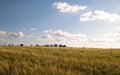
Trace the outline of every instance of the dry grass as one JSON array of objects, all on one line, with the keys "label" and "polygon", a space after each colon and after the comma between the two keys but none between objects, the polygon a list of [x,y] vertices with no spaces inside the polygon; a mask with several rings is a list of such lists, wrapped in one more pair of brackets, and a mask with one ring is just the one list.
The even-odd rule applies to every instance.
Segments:
[{"label": "dry grass", "polygon": [[98,49],[84,48],[86,49],[78,48],[60,48],[34,47],[20,47],[0,46],[0,75],[120,75],[120,49],[113,49],[112,52],[108,49]]}]

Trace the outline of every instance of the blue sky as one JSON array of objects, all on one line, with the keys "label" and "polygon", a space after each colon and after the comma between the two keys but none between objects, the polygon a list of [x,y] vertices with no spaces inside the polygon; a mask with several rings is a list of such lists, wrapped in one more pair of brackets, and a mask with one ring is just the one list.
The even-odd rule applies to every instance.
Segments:
[{"label": "blue sky", "polygon": [[61,44],[65,44],[69,46],[82,47],[80,46],[95,47],[119,47],[120,39],[120,7],[120,0],[70,0],[0,0],[0,44],[6,44],[10,43],[17,44],[24,43],[25,45],[36,44],[55,44],[53,43]]}]

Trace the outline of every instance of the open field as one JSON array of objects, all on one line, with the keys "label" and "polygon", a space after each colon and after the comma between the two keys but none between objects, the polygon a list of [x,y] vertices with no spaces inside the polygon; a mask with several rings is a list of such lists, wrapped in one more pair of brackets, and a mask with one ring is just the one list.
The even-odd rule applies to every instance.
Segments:
[{"label": "open field", "polygon": [[86,49],[80,48],[58,48],[52,47],[54,48],[44,47],[24,47],[6,46],[0,46],[0,75],[120,75],[120,49],[100,49],[84,48]]}]

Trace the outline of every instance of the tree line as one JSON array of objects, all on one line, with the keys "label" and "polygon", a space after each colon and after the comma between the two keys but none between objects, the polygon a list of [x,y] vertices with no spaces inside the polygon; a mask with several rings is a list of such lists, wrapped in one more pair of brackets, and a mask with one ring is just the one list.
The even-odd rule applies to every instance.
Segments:
[{"label": "tree line", "polygon": [[49,44],[51,45],[47,44],[43,46],[48,47],[67,47],[66,45],[58,44],[60,45],[56,44]]},{"label": "tree line", "polygon": [[[68,47],[66,45],[58,44],[60,45],[56,44],[51,44],[41,45],[38,44],[34,45],[29,45],[32,46],[37,46],[50,47]],[[8,44],[8,46],[16,46],[13,44]],[[24,44],[19,44],[21,45],[15,45],[18,46],[24,46]]]}]

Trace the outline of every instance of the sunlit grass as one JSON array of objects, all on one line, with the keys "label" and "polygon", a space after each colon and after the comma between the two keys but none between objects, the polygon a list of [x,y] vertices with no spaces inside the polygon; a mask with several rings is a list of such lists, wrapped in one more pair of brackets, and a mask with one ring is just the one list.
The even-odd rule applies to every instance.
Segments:
[{"label": "sunlit grass", "polygon": [[45,47],[24,47],[6,46],[0,46],[0,75],[120,75],[120,49],[102,49],[80,48],[59,48],[51,47],[53,48]]}]

